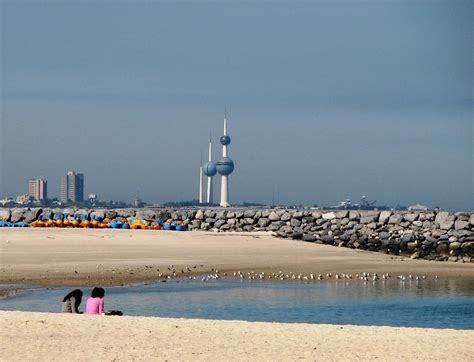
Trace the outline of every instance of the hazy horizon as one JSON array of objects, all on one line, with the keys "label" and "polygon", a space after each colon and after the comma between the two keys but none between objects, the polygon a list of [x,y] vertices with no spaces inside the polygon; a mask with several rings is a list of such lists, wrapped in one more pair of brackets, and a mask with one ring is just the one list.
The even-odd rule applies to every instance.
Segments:
[{"label": "hazy horizon", "polygon": [[[0,121],[0,197],[27,193],[29,178],[47,178],[49,197],[59,197],[61,175],[72,169],[85,175],[85,195],[96,192],[100,199],[132,201],[138,190],[142,200],[152,203],[197,199],[200,158],[206,159],[210,131],[214,142],[214,160],[223,152],[218,140],[223,130],[224,107],[228,114],[231,142],[229,154],[236,164],[230,179],[230,203],[249,201],[271,204],[274,189],[276,203],[335,205],[347,197],[357,202],[363,194],[380,205],[412,205],[417,203],[449,209],[470,210],[474,209],[472,103],[473,66],[472,53],[474,5],[471,1],[417,1],[215,2],[130,2],[82,1],[77,3],[19,1],[0,1],[1,20]],[[214,179],[214,200],[220,199],[220,180]]]}]

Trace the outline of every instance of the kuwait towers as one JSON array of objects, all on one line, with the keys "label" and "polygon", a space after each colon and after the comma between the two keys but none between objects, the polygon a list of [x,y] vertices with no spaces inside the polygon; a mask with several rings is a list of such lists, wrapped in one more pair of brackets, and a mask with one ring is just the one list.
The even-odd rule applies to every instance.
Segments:
[{"label": "kuwait towers", "polygon": [[221,196],[220,207],[226,207],[230,206],[229,201],[229,193],[228,176],[234,171],[234,163],[228,156],[228,147],[231,142],[230,137],[227,132],[227,118],[225,114],[224,121],[224,135],[219,139],[223,147],[223,152],[222,157],[216,164],[212,160],[212,140],[209,141],[209,154],[208,161],[205,165],[200,167],[200,177],[199,200],[202,204],[203,196],[203,185],[202,178],[203,174],[207,176],[207,204],[211,205],[214,203],[213,196],[213,178],[218,172],[221,176]]},{"label": "kuwait towers", "polygon": [[225,113],[224,122],[224,135],[220,138],[220,142],[223,147],[223,152],[222,157],[216,164],[216,168],[217,172],[221,175],[221,196],[220,207],[229,207],[229,193],[228,176],[233,172],[234,168],[234,164],[232,160],[228,156],[228,147],[231,143],[231,139],[227,132],[227,119]]}]

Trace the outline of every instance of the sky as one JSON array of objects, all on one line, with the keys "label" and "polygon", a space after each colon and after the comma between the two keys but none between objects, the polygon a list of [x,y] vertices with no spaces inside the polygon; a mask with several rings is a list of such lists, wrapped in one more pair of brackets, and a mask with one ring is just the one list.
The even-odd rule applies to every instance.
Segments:
[{"label": "sky", "polygon": [[[40,1],[0,0],[1,21],[0,88],[0,197],[27,193],[29,178],[47,178],[49,197],[59,197],[61,176],[71,169],[85,174],[85,193],[97,193],[100,199],[132,201],[138,191],[142,200],[152,203],[197,199],[200,158],[206,158],[210,132],[214,141],[214,160],[223,152],[217,140],[222,135],[224,111],[227,107],[231,144],[228,151],[236,166],[229,179],[231,204],[249,201],[271,204],[273,192],[276,203],[334,205],[347,198],[357,202],[363,194],[380,205],[411,205],[416,203],[456,210],[474,210],[472,102],[474,2],[457,0],[403,1],[175,1]],[[219,198],[220,180],[215,178],[215,200]]]}]

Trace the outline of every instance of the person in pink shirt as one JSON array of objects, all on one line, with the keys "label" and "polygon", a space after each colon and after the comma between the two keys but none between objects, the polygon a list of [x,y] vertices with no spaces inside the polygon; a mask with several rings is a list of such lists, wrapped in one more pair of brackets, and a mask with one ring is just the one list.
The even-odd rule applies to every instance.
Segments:
[{"label": "person in pink shirt", "polygon": [[105,314],[104,305],[104,300],[103,300],[105,293],[104,289],[102,288],[95,287],[92,291],[91,295],[92,296],[88,298],[86,305],[86,314],[104,315]]}]

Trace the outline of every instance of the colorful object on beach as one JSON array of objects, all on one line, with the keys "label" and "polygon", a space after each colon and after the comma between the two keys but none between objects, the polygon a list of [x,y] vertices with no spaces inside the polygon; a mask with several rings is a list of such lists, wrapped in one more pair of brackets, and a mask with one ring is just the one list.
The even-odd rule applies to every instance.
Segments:
[{"label": "colorful object on beach", "polygon": [[0,220],[0,227],[29,227],[30,225],[29,223],[19,222],[9,222],[4,220]]},{"label": "colorful object on beach", "polygon": [[130,225],[131,229],[147,229],[149,228],[146,222],[146,221],[138,219],[134,219],[132,223]]},{"label": "colorful object on beach", "polygon": [[[128,220],[123,218],[113,219],[99,217],[92,213],[89,215],[85,213],[81,215],[77,213],[71,216],[67,213],[59,213],[55,214],[49,212],[45,221],[43,213],[39,215],[38,220],[34,221],[30,224],[24,225],[20,224],[14,225],[22,227],[28,226],[39,227],[60,227],[65,228],[69,227],[78,228],[98,228],[102,229],[107,228],[117,229],[148,230],[172,230],[183,231],[187,230],[187,227],[182,220],[174,220],[170,218],[165,221],[161,219],[150,224],[145,219],[129,218]],[[3,220],[0,220],[0,226],[13,226]]]}]

